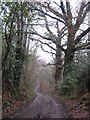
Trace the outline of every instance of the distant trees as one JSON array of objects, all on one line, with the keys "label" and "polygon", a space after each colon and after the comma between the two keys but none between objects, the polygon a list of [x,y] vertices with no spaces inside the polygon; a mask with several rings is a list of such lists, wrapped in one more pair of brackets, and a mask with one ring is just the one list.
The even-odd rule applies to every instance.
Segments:
[{"label": "distant trees", "polygon": [[[53,87],[54,90],[54,87],[51,85],[53,85],[53,80],[54,82],[53,75],[53,71],[54,67],[52,66],[45,67],[41,64],[43,64],[43,60],[39,58],[37,61],[36,68],[35,67],[36,71],[35,73],[36,77],[36,81],[39,81],[40,85],[39,89],[41,93],[46,93],[44,94],[48,93],[47,94],[51,92],[53,92],[52,87]],[[50,90],[51,90],[51,91],[50,92]]]}]

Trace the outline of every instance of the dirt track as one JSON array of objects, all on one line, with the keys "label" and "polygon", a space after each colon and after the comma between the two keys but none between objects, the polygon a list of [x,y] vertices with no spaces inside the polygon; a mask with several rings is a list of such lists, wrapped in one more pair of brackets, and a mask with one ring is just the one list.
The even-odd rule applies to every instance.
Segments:
[{"label": "dirt track", "polygon": [[52,98],[51,96],[45,95],[39,93],[39,86],[38,84],[35,88],[35,90],[37,94],[37,96],[33,102],[25,109],[20,113],[16,116],[19,118],[68,118],[68,116],[64,106],[62,103],[63,102],[61,102],[57,99]]}]

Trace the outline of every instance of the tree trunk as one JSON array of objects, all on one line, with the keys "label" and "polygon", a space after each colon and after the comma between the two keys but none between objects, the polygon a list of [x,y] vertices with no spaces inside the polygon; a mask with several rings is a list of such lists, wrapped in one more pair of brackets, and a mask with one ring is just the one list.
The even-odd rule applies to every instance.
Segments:
[{"label": "tree trunk", "polygon": [[68,38],[67,48],[65,52],[65,58],[64,65],[64,69],[63,76],[64,74],[64,79],[66,82],[67,84],[68,82],[66,79],[67,75],[71,73],[72,71],[73,57],[74,59],[75,47],[73,43],[74,39],[74,37],[75,33],[73,29],[69,29],[69,33]]},{"label": "tree trunk", "polygon": [[64,69],[64,75],[65,75],[72,71],[72,66],[74,55],[75,52],[72,50],[68,49],[65,54],[65,58]]},{"label": "tree trunk", "polygon": [[[87,54],[88,54],[88,62],[87,60],[88,68],[88,90],[89,102],[88,107],[89,119],[90,117],[90,49]],[[90,10],[88,14],[89,14],[88,22],[89,24],[89,28],[90,26]],[[90,31],[88,34],[88,42],[90,42]]]},{"label": "tree trunk", "polygon": [[[22,69],[23,64],[22,66],[23,62],[23,55],[24,57],[23,53],[24,55],[23,51],[22,47],[23,47],[22,43],[23,39],[23,10],[21,5],[21,10],[18,12],[21,13],[21,18],[20,18],[18,13],[17,24],[17,37],[16,50],[16,57],[15,55],[16,61],[15,67],[14,78],[14,87],[18,90],[20,82]],[[21,4],[22,6],[22,3]]]},{"label": "tree trunk", "polygon": [[56,54],[56,65],[55,78],[56,84],[57,82],[57,81],[61,79],[62,67],[61,68],[62,63],[61,58],[61,50],[59,49],[57,49]]},{"label": "tree trunk", "polygon": [[55,68],[56,66],[55,73],[55,77],[56,89],[58,85],[57,86],[58,82],[57,84],[58,80],[60,82],[61,81],[62,71],[62,66],[61,53],[61,48],[60,50],[59,46],[61,43],[61,41],[59,40],[56,46],[57,50],[56,51],[56,62],[55,60],[56,64]]},{"label": "tree trunk", "polygon": [[22,45],[20,37],[20,22],[18,17],[17,24],[17,38],[16,49],[16,53],[15,57],[16,61],[14,75],[14,86],[18,91],[20,81],[20,77],[21,73],[20,74],[21,68],[20,69],[21,64],[20,66],[21,58],[21,45]]}]

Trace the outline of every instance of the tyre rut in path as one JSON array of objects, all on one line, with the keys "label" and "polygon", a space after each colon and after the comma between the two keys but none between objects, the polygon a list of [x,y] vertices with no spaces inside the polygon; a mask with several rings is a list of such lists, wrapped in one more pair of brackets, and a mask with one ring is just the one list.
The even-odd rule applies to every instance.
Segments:
[{"label": "tyre rut in path", "polygon": [[17,117],[20,118],[68,118],[67,112],[65,111],[65,107],[63,105],[58,99],[57,103],[51,96],[47,95],[40,94],[38,91],[39,87],[39,86],[38,84],[35,88],[36,94],[37,92],[37,97],[35,99],[29,106],[20,113],[19,113]]}]

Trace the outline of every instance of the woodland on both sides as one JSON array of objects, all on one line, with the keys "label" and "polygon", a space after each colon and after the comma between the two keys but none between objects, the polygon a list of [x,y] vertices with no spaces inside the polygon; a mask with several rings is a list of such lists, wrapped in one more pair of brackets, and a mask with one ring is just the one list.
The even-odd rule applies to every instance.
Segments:
[{"label": "woodland on both sides", "polygon": [[[40,89],[42,93],[48,94],[52,96],[58,96],[59,99],[62,99],[67,107],[70,114],[73,118],[90,118],[90,104],[89,100],[90,90],[89,86],[90,84],[90,28],[88,20],[90,8],[90,1],[84,2],[77,1],[75,9],[72,8],[72,3],[63,0],[59,3],[52,1],[48,0],[47,2],[1,2],[0,7],[1,21],[0,21],[2,37],[2,117],[8,116],[17,112],[21,108],[34,99],[36,95],[34,88],[35,84],[39,79],[40,83]],[[44,55],[48,53],[52,57],[52,61],[48,63],[40,58],[39,52],[40,50],[45,51]],[[1,96],[0,99],[1,102]]]}]

